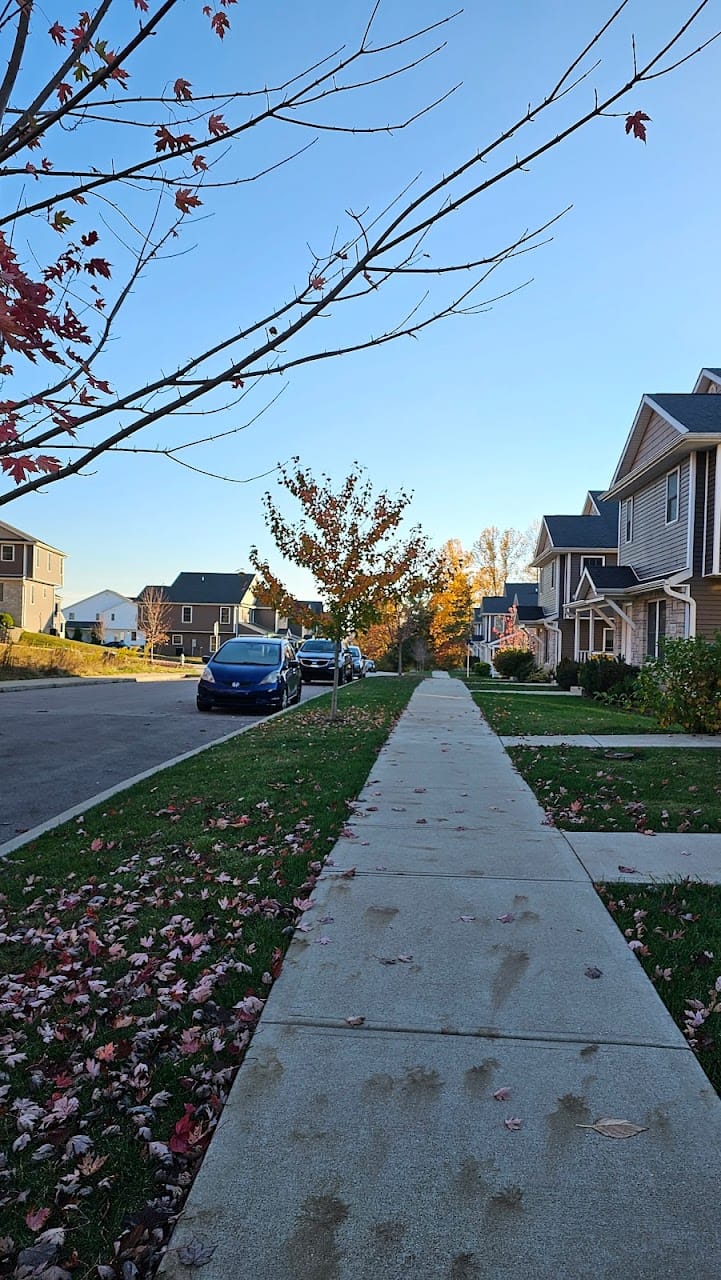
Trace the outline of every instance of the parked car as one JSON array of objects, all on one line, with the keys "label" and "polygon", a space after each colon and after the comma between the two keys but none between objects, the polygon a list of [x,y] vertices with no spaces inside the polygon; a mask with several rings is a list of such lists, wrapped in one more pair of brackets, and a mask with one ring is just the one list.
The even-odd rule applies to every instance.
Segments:
[{"label": "parked car", "polygon": [[[333,680],[335,668],[335,643],[332,639],[310,638],[303,642],[298,652],[302,680],[307,683],[317,680]],[[338,683],[343,684],[352,680],[353,674],[352,658],[347,645],[341,641],[339,652],[339,668]]]},{"label": "parked car", "polygon": [[365,670],[367,674],[376,672],[376,665],[374,660],[366,657],[365,662]]},{"label": "parked car", "polygon": [[290,644],[280,639],[240,636],[228,639],[208,659],[201,673],[197,691],[196,704],[199,711],[209,711],[214,707],[236,708],[249,705],[266,706],[276,710],[301,700],[301,674],[296,652]]},{"label": "parked car", "polygon": [[353,675],[356,678],[361,678],[365,676],[366,670],[365,659],[359,646],[355,645],[349,645],[348,648],[351,655]]}]

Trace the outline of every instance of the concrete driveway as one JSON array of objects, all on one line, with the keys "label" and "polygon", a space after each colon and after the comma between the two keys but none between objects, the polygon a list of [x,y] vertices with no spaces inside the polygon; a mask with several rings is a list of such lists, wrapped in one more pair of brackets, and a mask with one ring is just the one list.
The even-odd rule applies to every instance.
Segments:
[{"label": "concrete driveway", "polygon": [[[137,683],[72,685],[59,688],[28,688],[3,694],[0,707],[0,847],[22,833],[109,788],[185,752],[258,722],[263,716],[218,711],[200,716],[195,707],[196,679]],[[303,688],[303,701],[327,691],[327,684]]]}]

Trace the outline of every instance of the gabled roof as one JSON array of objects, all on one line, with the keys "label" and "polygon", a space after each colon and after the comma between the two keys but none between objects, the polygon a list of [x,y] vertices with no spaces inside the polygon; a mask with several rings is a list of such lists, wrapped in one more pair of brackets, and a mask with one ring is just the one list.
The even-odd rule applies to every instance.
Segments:
[{"label": "gabled roof", "polygon": [[602,566],[585,566],[585,574],[599,593],[606,591],[621,590],[639,583],[639,577],[632,568],[626,565]]},{"label": "gabled roof", "polygon": [[708,393],[710,384],[715,384],[721,386],[721,369],[706,366],[700,372],[693,390],[696,393]]},{"label": "gabled roof", "polygon": [[523,605],[519,604],[517,610],[517,620],[521,622],[538,621],[544,617],[544,610],[536,604],[532,605]]},{"label": "gabled roof", "polygon": [[38,544],[62,556],[66,554],[49,544],[4,522],[0,521],[0,540],[20,540],[29,544]]},{"label": "gabled roof", "polygon": [[197,605],[208,604],[231,605],[240,603],[252,584],[256,575],[247,573],[181,572],[170,586],[155,585],[144,588],[140,595],[149,589],[162,591],[169,603]]},{"label": "gabled roof", "polygon": [[616,550],[618,542],[618,502],[602,499],[599,491],[590,491],[589,495],[593,500],[599,515],[543,515],[533,564],[539,566],[561,551],[597,551],[602,552]]},{"label": "gabled roof", "polygon": [[482,599],[480,607],[477,611],[477,616],[503,614],[507,613],[516,601],[519,607],[536,605],[538,598],[538,584],[533,582],[506,582],[504,596],[487,596]]},{"label": "gabled roof", "polygon": [[[721,396],[698,393],[654,393],[643,396],[607,493],[618,499],[625,497],[642,483],[647,482],[675,465],[698,444],[705,446],[716,437],[721,441]],[[645,434],[655,413],[667,424],[666,440],[654,455],[649,457],[639,466],[636,462]]]}]

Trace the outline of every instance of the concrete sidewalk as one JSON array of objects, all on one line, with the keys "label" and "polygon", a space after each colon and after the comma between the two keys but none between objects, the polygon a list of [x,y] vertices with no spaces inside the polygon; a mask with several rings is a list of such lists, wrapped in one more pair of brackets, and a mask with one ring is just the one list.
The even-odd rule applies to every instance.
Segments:
[{"label": "concrete sidewalk", "polygon": [[[215,1250],[202,1269],[203,1280],[683,1280],[716,1280],[721,1264],[721,1226],[715,1198],[721,1172],[721,1103],[607,912],[563,833],[542,825],[542,811],[459,681],[429,680],[420,686],[372,771],[345,836],[339,841],[290,949],[166,1257],[160,1275],[184,1280],[190,1273],[177,1250],[195,1243]],[[644,1128],[633,1138],[615,1140],[586,1127],[603,1117],[622,1118]]]}]

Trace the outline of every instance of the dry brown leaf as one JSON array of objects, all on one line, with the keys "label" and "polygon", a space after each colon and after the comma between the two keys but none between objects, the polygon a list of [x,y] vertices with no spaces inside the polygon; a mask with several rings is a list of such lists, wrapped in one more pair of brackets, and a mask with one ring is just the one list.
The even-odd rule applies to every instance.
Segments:
[{"label": "dry brown leaf", "polygon": [[619,1139],[627,1139],[646,1131],[648,1127],[638,1125],[625,1119],[603,1118],[598,1120],[591,1125],[577,1124],[576,1127],[593,1130],[604,1136]]}]

